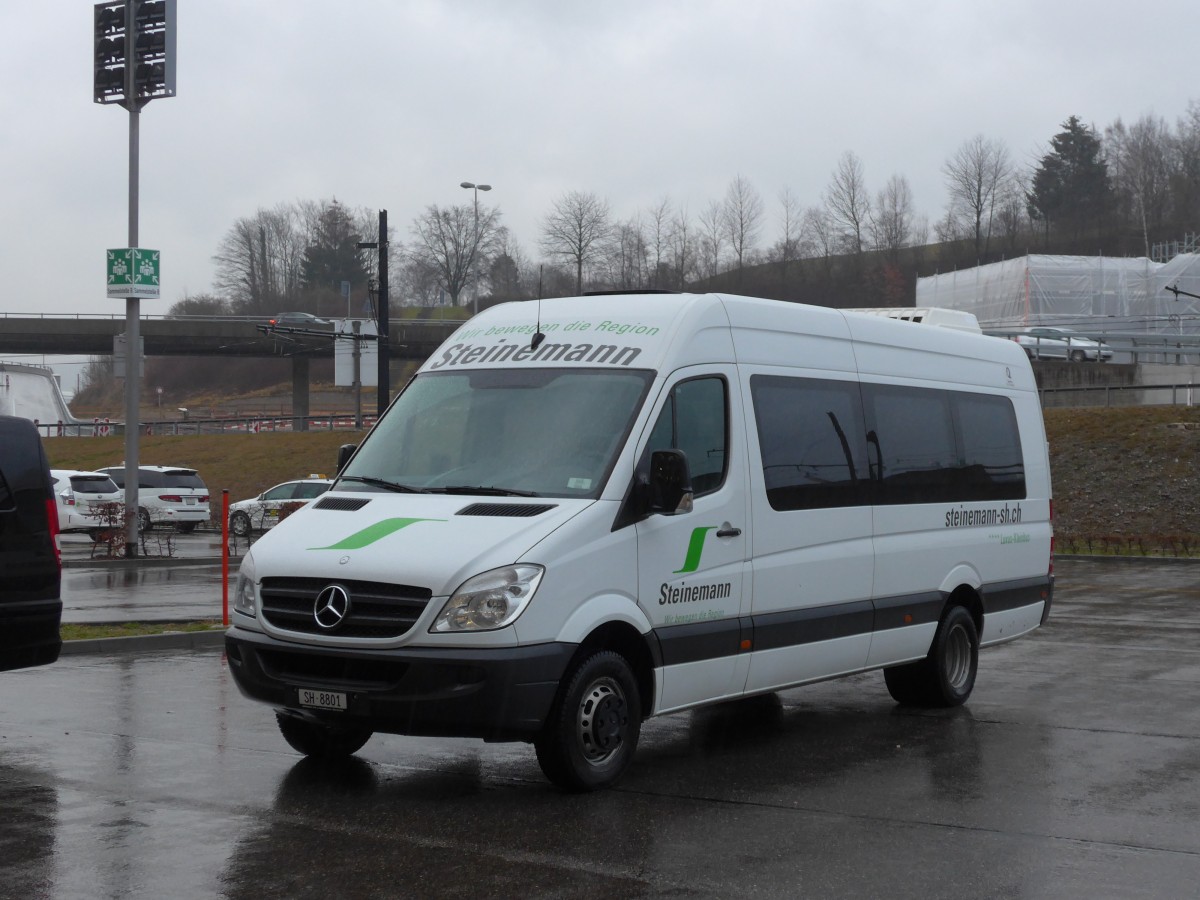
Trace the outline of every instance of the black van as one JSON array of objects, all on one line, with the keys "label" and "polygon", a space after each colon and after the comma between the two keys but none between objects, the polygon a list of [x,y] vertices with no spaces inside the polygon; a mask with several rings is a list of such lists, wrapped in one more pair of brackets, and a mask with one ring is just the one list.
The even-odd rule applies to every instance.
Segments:
[{"label": "black van", "polygon": [[31,420],[0,415],[0,671],[52,663],[58,658],[61,648],[60,626],[62,607],[60,595],[61,561],[56,539],[58,524],[57,510],[49,473],[49,463],[37,431]]}]

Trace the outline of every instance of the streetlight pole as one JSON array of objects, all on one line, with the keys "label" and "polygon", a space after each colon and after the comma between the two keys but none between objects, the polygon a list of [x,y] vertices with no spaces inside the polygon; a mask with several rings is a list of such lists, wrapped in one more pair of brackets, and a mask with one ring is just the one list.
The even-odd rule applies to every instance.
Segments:
[{"label": "streetlight pole", "polygon": [[[478,191],[491,191],[491,185],[485,184],[480,184],[464,181],[459,186],[465,189],[472,189],[474,193],[474,242],[468,274],[474,269],[479,242],[478,194]],[[474,295],[473,314],[478,314],[478,279],[476,274],[474,282]]]}]

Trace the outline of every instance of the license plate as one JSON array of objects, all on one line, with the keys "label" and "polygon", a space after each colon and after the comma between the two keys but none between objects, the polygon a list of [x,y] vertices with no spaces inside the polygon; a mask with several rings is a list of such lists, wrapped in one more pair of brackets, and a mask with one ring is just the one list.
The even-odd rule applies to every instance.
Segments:
[{"label": "license plate", "polygon": [[184,497],[185,505],[195,505],[197,500],[193,497]]},{"label": "license plate", "polygon": [[308,708],[345,711],[347,707],[347,694],[340,692],[326,692],[303,689],[298,690],[299,705]]}]

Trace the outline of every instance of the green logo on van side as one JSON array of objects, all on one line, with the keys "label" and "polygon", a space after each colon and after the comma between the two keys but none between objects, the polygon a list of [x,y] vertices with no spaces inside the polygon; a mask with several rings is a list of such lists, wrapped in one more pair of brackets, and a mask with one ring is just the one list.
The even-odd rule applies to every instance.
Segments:
[{"label": "green logo on van side", "polygon": [[672,574],[684,574],[695,572],[699,567],[706,537],[708,532],[716,530],[715,526],[693,528],[683,568],[677,570]]},{"label": "green logo on van side", "polygon": [[312,550],[352,550],[364,548],[412,524],[428,521],[435,522],[444,522],[444,519],[411,518],[389,518],[376,523],[353,534],[332,545],[321,547],[308,548]]}]

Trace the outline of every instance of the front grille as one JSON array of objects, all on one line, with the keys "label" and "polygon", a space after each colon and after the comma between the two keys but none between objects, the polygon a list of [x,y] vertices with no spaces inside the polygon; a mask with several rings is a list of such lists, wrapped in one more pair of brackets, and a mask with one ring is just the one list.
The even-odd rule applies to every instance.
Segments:
[{"label": "front grille", "polygon": [[[328,634],[340,637],[387,639],[400,637],[409,630],[424,610],[432,595],[432,590],[413,586],[353,580],[334,581],[323,578],[268,577],[263,579],[261,593],[263,618],[273,627],[302,634]],[[338,584],[345,588],[350,598],[349,611],[339,626],[333,629],[323,629],[316,623],[314,607],[319,593],[330,584]]]}]

